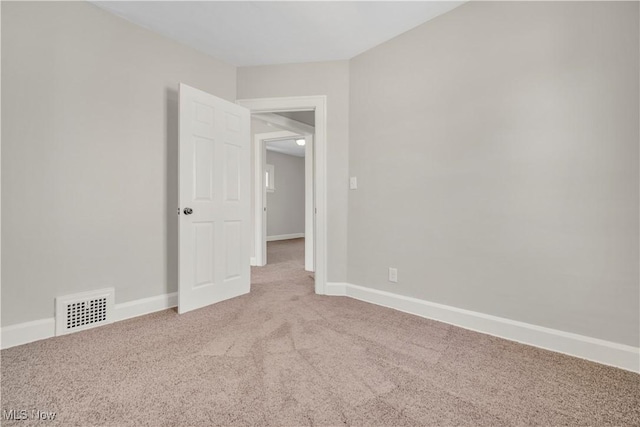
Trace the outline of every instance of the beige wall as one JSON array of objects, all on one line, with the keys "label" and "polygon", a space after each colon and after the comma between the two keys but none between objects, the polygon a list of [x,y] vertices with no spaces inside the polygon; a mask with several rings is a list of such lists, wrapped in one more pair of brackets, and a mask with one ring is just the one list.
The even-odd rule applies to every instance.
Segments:
[{"label": "beige wall", "polygon": [[[349,193],[348,281],[355,284],[634,346],[639,346],[639,290],[638,263],[639,54],[638,3],[471,2],[351,60],[350,91],[350,174],[358,176],[359,190]],[[387,266],[399,268],[399,284],[387,283]]]},{"label": "beige wall", "polygon": [[283,235],[305,233],[305,158],[275,152],[267,150],[266,155],[266,163],[274,166],[275,192],[267,192],[267,237]]},{"label": "beige wall", "polygon": [[348,61],[327,62],[238,68],[237,81],[238,86],[237,99],[272,97],[299,96],[327,95],[327,172],[328,236],[328,281],[342,282],[346,279],[347,257],[346,251],[347,239],[347,209],[348,157],[348,121],[349,65]]},{"label": "beige wall", "polygon": [[177,291],[177,230],[172,223],[177,205],[177,86],[182,82],[229,100],[235,100],[236,72],[234,67],[124,21],[85,2],[2,3],[2,326],[54,316],[54,296],[114,286],[118,303]]}]

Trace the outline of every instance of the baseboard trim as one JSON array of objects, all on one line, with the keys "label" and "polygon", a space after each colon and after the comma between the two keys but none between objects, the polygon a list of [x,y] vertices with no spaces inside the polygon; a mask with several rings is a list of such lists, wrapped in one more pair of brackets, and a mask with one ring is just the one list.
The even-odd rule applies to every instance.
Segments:
[{"label": "baseboard trim", "polygon": [[55,318],[47,318],[34,321],[26,322],[1,328],[0,347],[4,349],[32,342],[37,341],[55,336]]},{"label": "baseboard trim", "polygon": [[177,306],[178,298],[178,292],[160,295],[118,304],[115,305],[115,317],[114,321],[119,321],[128,319],[163,310]]},{"label": "baseboard trim", "polygon": [[341,295],[423,317],[443,322],[456,326],[537,347],[640,373],[640,348],[521,322],[445,305],[346,283],[327,283],[326,295]]},{"label": "baseboard trim", "polygon": [[292,234],[287,234],[279,235],[267,236],[266,239],[267,242],[272,241],[286,240],[299,238],[303,238],[305,237],[305,233],[296,233]]},{"label": "baseboard trim", "polygon": [[325,286],[325,295],[332,296],[347,296],[347,289],[348,283],[340,282],[327,282]]},{"label": "baseboard trim", "polygon": [[256,257],[250,257],[250,266],[257,266],[257,261]]},{"label": "baseboard trim", "polygon": [[[55,336],[55,318],[49,318],[3,327],[0,330],[0,347],[4,349],[44,339],[50,338]],[[115,304],[114,311],[114,322],[128,319],[163,310],[177,306],[178,293],[174,292],[175,293],[165,294],[118,304]]]}]

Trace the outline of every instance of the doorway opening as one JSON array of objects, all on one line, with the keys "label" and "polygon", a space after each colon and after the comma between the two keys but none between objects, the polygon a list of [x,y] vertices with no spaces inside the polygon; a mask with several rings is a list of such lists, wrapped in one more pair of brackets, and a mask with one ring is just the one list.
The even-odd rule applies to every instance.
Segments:
[{"label": "doorway opening", "polygon": [[314,236],[315,232],[314,219],[313,147],[314,121],[313,112],[297,112],[290,113],[254,114],[252,118],[252,132],[254,136],[254,204],[256,217],[254,239],[254,251],[255,255],[252,265],[263,266],[269,263],[267,246],[277,246],[268,242],[302,239],[304,243],[299,248],[304,251],[304,269],[309,272],[314,272]]},{"label": "doorway opening", "polygon": [[[252,114],[252,121],[262,124],[252,129],[253,159],[252,163],[253,175],[253,254],[251,258],[251,265],[262,266],[268,262],[266,252],[268,236],[269,194],[269,178],[275,178],[275,187],[274,192],[278,191],[277,179],[278,175],[278,168],[266,168],[268,152],[277,153],[278,146],[282,147],[285,141],[291,141],[304,149],[304,224],[305,270],[314,272],[315,292],[324,295],[326,280],[326,181],[325,177],[326,147],[326,97],[321,96],[306,97],[253,99],[236,101],[241,105],[250,109]],[[295,237],[300,232],[275,234],[270,237],[278,238]]]}]

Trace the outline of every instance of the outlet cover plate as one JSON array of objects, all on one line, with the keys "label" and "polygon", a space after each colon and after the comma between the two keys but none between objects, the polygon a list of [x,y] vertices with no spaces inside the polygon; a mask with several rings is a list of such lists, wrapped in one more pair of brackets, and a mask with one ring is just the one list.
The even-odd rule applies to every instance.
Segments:
[{"label": "outlet cover plate", "polygon": [[390,282],[397,283],[398,281],[398,272],[397,268],[389,267],[388,278],[388,279]]}]

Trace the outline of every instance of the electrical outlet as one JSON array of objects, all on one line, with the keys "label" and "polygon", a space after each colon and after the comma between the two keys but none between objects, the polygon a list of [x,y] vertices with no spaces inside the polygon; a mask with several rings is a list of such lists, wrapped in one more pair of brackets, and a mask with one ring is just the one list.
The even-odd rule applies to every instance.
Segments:
[{"label": "electrical outlet", "polygon": [[398,281],[398,272],[397,268],[395,268],[389,267],[388,276],[388,280],[391,282],[397,283]]}]

